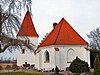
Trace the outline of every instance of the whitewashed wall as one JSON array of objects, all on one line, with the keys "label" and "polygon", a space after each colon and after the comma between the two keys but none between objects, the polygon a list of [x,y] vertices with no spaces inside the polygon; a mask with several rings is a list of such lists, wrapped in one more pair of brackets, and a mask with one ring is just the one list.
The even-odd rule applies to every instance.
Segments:
[{"label": "whitewashed wall", "polygon": [[90,55],[88,52],[88,57],[86,53],[87,53],[86,49],[83,47],[86,47],[86,45],[61,45],[63,46],[58,46],[60,47],[56,46],[57,47],[60,49],[60,53],[61,57],[59,58],[61,58],[60,65],[60,69],[62,70],[66,70],[66,67],[69,67],[70,63],[69,64],[67,59],[69,58],[67,56],[69,55],[67,53],[69,49],[73,49],[74,51],[73,55],[70,55],[75,57],[73,58],[74,60],[77,56],[82,60],[84,60],[89,63],[87,64],[90,64],[90,61],[87,60],[87,56],[89,59]]},{"label": "whitewashed wall", "polygon": [[90,68],[90,51],[88,49],[86,52],[86,60],[88,63]]},{"label": "whitewashed wall", "polygon": [[[52,70],[50,69],[55,68],[55,55],[54,57],[55,50],[54,52],[53,47],[43,47],[39,50],[42,50],[39,52],[40,56],[40,62],[39,62],[41,67],[40,68],[40,69],[44,69],[45,67],[45,70]],[[49,52],[50,62],[48,63],[43,62],[45,61],[44,56],[44,55],[45,51],[48,51]],[[41,53],[41,54],[40,55],[40,53]]]},{"label": "whitewashed wall", "polygon": [[[39,59],[40,57],[39,61],[40,59],[42,60],[38,62],[40,63],[39,64],[42,66],[38,68],[40,69],[44,69],[45,67],[45,70],[52,70],[50,69],[55,68],[56,64],[58,66],[60,70],[66,70],[66,67],[69,67],[70,63],[68,63],[68,56],[67,51],[68,53],[69,49],[73,49],[74,51],[75,52],[71,55],[74,60],[77,56],[82,60],[86,60],[84,61],[88,62],[89,66],[90,64],[90,56],[89,51],[85,51],[87,50],[83,47],[86,47],[86,45],[56,45],[54,46],[49,46],[40,48],[41,51],[37,54],[41,54],[40,55]],[[44,63],[44,55],[45,51],[48,51],[50,55],[50,62],[48,63]],[[55,48],[59,48],[60,51],[55,51],[54,47]]]},{"label": "whitewashed wall", "polygon": [[27,50],[26,52],[25,50],[25,54],[21,54],[23,53],[21,51],[17,51],[17,65],[19,66],[21,66],[26,63],[25,62],[29,63],[27,64],[35,64],[35,59],[34,52],[31,52]]},{"label": "whitewashed wall", "polygon": [[[27,39],[27,40],[30,39],[30,43],[34,44],[35,45],[37,46],[38,45],[38,37],[32,37],[30,36],[30,37],[19,36],[17,37],[18,39],[25,40]],[[29,38],[27,39],[27,38]],[[25,38],[26,38],[26,39]]]},{"label": "whitewashed wall", "polygon": [[[90,52],[85,49],[84,47],[86,47],[86,45],[50,45],[52,46],[47,46],[39,48],[40,52],[34,55],[34,53],[29,51],[29,50],[26,49],[28,48],[24,48],[28,51],[25,52],[25,54],[22,54],[21,50],[17,50],[17,65],[20,66],[26,62],[30,64],[35,64],[35,67],[39,70],[46,68],[44,69],[46,70],[51,70],[51,69],[56,67],[54,66],[59,66],[57,67],[61,70],[66,70],[66,67],[69,67],[70,64],[68,60],[72,59],[70,58],[74,59],[78,56],[79,58],[86,61],[90,66]],[[50,61],[49,63],[45,63],[44,60],[44,55],[45,51],[48,51],[49,53]],[[36,45],[35,46],[35,48],[38,44],[38,38],[36,37],[29,37],[31,43]],[[59,48],[59,51],[55,51],[55,48]],[[71,49],[72,51],[69,53],[68,53]],[[69,57],[68,59],[68,54],[70,54]],[[22,39],[22,37],[20,38],[19,36],[18,38]],[[73,52],[75,53],[70,53]]]},{"label": "whitewashed wall", "polygon": [[[25,49],[25,54],[22,54],[22,50],[18,48],[17,53],[17,65],[20,66],[21,66],[26,62],[29,64],[35,64],[35,57],[34,52],[31,51],[25,47],[22,49]],[[38,38],[36,37],[28,37],[29,40],[30,38],[30,43],[31,43],[35,45],[33,48],[34,49],[36,49],[38,42]],[[25,40],[24,37],[18,37],[18,39]]]},{"label": "whitewashed wall", "polygon": [[39,54],[38,52],[35,56],[35,68],[39,70],[40,70],[39,63]]}]

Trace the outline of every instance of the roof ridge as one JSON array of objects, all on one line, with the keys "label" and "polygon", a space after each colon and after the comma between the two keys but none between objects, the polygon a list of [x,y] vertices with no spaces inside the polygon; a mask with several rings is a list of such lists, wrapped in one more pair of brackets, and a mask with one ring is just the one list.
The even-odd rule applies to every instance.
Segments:
[{"label": "roof ridge", "polygon": [[[55,45],[59,35],[62,25],[63,20],[62,22],[61,20],[61,27],[60,25],[59,30],[56,38],[54,44]],[[59,23],[58,26],[60,23],[59,21]]]}]

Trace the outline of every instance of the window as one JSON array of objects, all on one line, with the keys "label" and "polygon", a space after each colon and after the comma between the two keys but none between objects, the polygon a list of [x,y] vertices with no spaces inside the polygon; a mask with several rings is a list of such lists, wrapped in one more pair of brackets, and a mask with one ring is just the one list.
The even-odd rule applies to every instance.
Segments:
[{"label": "window", "polygon": [[30,40],[27,40],[27,43],[30,44]]},{"label": "window", "polygon": [[25,54],[25,49],[22,49],[22,54]]},{"label": "window", "polygon": [[28,40],[25,40],[25,43],[29,44],[30,42],[29,38]]},{"label": "window", "polygon": [[45,51],[44,56],[44,61],[45,63],[49,63],[50,59],[49,56],[49,52],[47,51]]},{"label": "window", "polygon": [[67,52],[67,63],[71,63],[74,59],[75,58],[75,54],[74,50],[70,48]]}]

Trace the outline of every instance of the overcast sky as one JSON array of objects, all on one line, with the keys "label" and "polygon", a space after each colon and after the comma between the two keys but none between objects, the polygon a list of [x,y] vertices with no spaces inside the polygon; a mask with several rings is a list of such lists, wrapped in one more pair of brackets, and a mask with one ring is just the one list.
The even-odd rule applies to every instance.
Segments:
[{"label": "overcast sky", "polygon": [[33,0],[32,10],[33,16],[33,20],[35,27],[37,31],[40,36],[39,41],[43,38],[45,34],[50,32],[51,31],[53,27],[53,23],[56,22],[58,23],[62,18],[65,18],[68,23],[87,41],[88,41],[87,35],[90,31],[95,29],[100,26],[100,0]]},{"label": "overcast sky", "polygon": [[[86,34],[100,26],[100,0],[32,0],[33,2],[32,6],[33,20],[37,33],[38,31],[39,37],[39,43],[42,38],[43,38],[45,34],[50,32],[53,28],[53,23],[56,22],[58,23],[62,18],[65,18],[68,23],[82,36],[85,40],[89,42]],[[9,54],[9,56],[12,55],[10,56],[15,56],[15,54],[11,54],[11,53],[6,52],[2,54],[3,56]]]}]

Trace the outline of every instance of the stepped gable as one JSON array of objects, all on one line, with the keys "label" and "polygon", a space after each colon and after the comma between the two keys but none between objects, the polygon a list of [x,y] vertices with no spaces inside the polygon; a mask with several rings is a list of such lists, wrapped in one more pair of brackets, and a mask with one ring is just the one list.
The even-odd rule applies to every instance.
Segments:
[{"label": "stepped gable", "polygon": [[54,45],[87,45],[88,43],[76,32],[64,18],[61,19],[61,20],[54,28],[50,33],[45,39],[39,46],[40,47]]},{"label": "stepped gable", "polygon": [[29,11],[27,11],[21,26],[21,28],[20,28],[18,33],[17,36],[33,36],[38,37],[38,35],[36,31],[33,23],[32,20],[31,16]]}]

